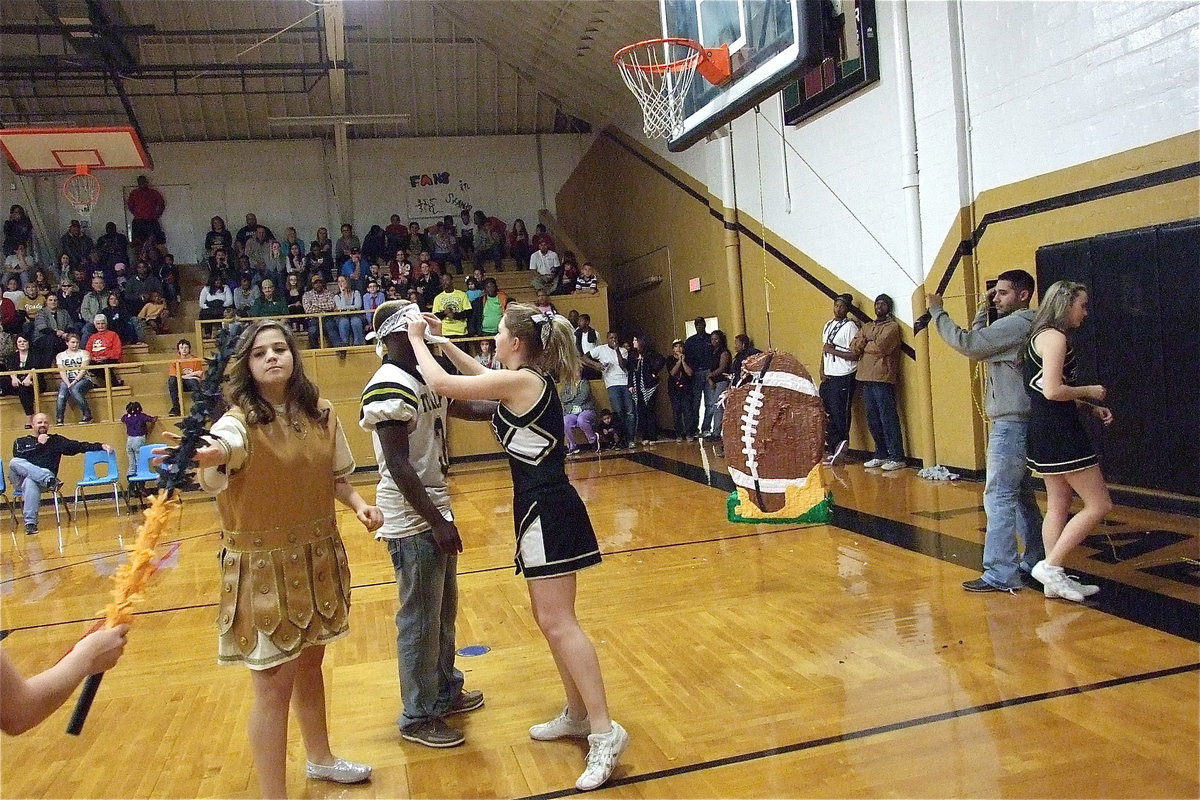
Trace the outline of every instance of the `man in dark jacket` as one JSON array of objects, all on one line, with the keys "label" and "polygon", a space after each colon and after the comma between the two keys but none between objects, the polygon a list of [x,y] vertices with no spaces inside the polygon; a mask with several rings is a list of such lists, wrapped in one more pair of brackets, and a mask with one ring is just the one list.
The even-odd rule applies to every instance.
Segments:
[{"label": "man in dark jacket", "polygon": [[57,434],[49,433],[49,418],[45,413],[38,413],[32,418],[33,434],[15,439],[13,446],[13,456],[8,465],[8,478],[10,483],[23,493],[23,515],[26,534],[37,534],[39,502],[42,490],[57,491],[63,486],[57,475],[62,456],[101,450],[112,454],[113,447],[105,443],[78,442]]},{"label": "man in dark jacket", "polygon": [[684,359],[693,372],[692,386],[687,408],[687,436],[697,438],[701,436],[700,425],[701,421],[700,412],[709,373],[715,365],[715,356],[710,337],[706,330],[706,320],[702,317],[695,317],[694,322],[696,332],[684,341]]}]

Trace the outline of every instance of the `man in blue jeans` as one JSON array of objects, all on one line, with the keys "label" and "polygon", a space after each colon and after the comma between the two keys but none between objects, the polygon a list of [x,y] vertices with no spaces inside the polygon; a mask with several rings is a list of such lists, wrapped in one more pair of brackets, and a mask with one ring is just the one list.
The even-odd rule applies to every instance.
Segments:
[{"label": "man in blue jeans", "polygon": [[710,337],[706,330],[706,320],[702,317],[695,317],[694,322],[696,333],[686,339],[683,346],[683,354],[685,362],[692,371],[691,392],[686,410],[686,420],[687,430],[684,435],[689,439],[694,438],[698,439],[715,432],[702,430],[700,411],[702,401],[706,395],[706,391],[711,392],[708,376],[715,365],[715,356]]},{"label": "man in blue jeans", "polygon": [[[927,306],[938,332],[951,347],[970,358],[987,363],[987,388],[986,413],[992,424],[988,442],[984,503],[987,520],[981,577],[961,584],[970,592],[1017,591],[1022,585],[1021,571],[1027,574],[1045,555],[1040,533],[1042,518],[1034,498],[1026,464],[1026,435],[1031,407],[1017,360],[1031,330],[1034,313],[1028,307],[1036,287],[1032,275],[1020,269],[1003,272],[979,309],[969,330],[960,329],[949,317],[938,294],[927,295]],[[989,305],[994,307],[998,318],[989,325]],[[1023,557],[1018,551],[1018,537],[1024,549]]]},{"label": "man in blue jeans", "polygon": [[635,448],[637,428],[632,394],[630,390],[628,372],[629,367],[628,344],[619,344],[619,334],[615,331],[608,331],[605,345],[598,345],[586,353],[582,360],[584,364],[600,371],[607,390],[612,412],[623,435],[626,447],[631,450]]},{"label": "man in blue jeans", "polygon": [[463,732],[444,721],[447,716],[477,709],[485,703],[482,691],[463,691],[464,675],[454,666],[457,604],[457,556],[463,546],[451,512],[446,477],[449,466],[446,445],[447,405],[456,417],[478,420],[490,419],[498,404],[488,401],[458,401],[451,404],[428,388],[420,375],[400,312],[409,301],[387,301],[374,311],[373,332],[387,356],[363,391],[359,426],[371,433],[380,475],[376,501],[384,516],[384,524],[375,534],[387,544],[398,586],[400,607],[396,615],[398,659],[403,711],[398,721],[401,738],[435,748],[454,747],[466,740]]},{"label": "man in blue jeans", "polygon": [[13,457],[7,466],[9,482],[23,494],[23,515],[26,533],[32,535],[38,533],[38,514],[41,491],[57,491],[63,484],[57,477],[61,456],[101,450],[110,453],[114,451],[113,447],[105,443],[78,442],[57,434],[49,434],[49,417],[42,412],[32,417],[33,434],[15,439],[13,446]]}]

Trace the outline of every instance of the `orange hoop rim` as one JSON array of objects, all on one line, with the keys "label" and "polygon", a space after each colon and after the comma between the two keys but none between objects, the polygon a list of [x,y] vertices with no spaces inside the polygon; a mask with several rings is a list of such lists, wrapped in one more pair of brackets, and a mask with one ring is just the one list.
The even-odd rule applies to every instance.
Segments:
[{"label": "orange hoop rim", "polygon": [[77,208],[93,205],[98,200],[101,190],[101,185],[98,179],[90,173],[85,165],[78,165],[75,173],[71,175],[64,181],[62,189],[64,195],[69,202]]},{"label": "orange hoop rim", "polygon": [[[681,73],[687,70],[696,70],[712,85],[721,85],[729,81],[731,74],[731,61],[728,43],[708,49],[695,40],[677,37],[665,37],[646,40],[625,46],[614,54],[613,61],[621,70],[636,70],[646,74],[658,76]],[[692,55],[665,63],[644,63],[626,58],[629,54],[649,49],[656,45],[676,45],[689,48],[695,51]]]},{"label": "orange hoop rim", "polygon": [[[705,48],[696,41],[684,38],[672,37],[649,39],[628,45],[616,51],[613,57],[614,62],[622,67],[636,69],[652,74],[659,75],[670,73],[676,73],[692,66],[705,57]],[[664,64],[640,64],[622,60],[624,56],[634,51],[662,44],[672,44],[687,47],[695,51],[692,55]]]}]

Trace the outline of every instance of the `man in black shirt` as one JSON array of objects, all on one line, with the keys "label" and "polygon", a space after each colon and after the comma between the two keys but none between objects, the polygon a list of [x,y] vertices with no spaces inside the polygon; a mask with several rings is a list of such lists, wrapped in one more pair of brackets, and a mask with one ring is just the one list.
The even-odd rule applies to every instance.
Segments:
[{"label": "man in black shirt", "polygon": [[693,373],[691,392],[686,410],[687,434],[688,438],[700,438],[700,410],[708,375],[714,365],[715,356],[709,335],[706,331],[706,321],[702,316],[694,319],[696,333],[686,339],[684,343],[684,360]]},{"label": "man in black shirt", "polygon": [[33,434],[15,439],[13,446],[13,457],[8,464],[8,478],[15,488],[21,490],[23,497],[23,513],[26,534],[36,534],[40,501],[40,495],[43,490],[56,491],[63,485],[57,476],[61,456],[101,450],[112,454],[113,447],[105,443],[78,442],[57,434],[49,434],[49,418],[45,413],[38,413],[32,418]]}]

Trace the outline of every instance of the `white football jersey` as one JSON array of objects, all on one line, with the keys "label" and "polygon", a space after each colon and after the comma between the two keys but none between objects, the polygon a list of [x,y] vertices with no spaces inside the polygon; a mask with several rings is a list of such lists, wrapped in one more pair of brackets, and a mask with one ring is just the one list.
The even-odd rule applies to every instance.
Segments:
[{"label": "white football jersey", "polygon": [[376,533],[376,538],[400,538],[431,529],[428,522],[414,510],[398,487],[390,472],[376,427],[386,422],[405,423],[409,439],[409,460],[434,504],[448,520],[452,519],[446,479],[449,463],[446,436],[447,399],[431,391],[417,372],[409,372],[394,362],[385,360],[364,389],[360,409],[360,426],[371,433],[380,474],[376,502],[384,514],[384,524]]}]

